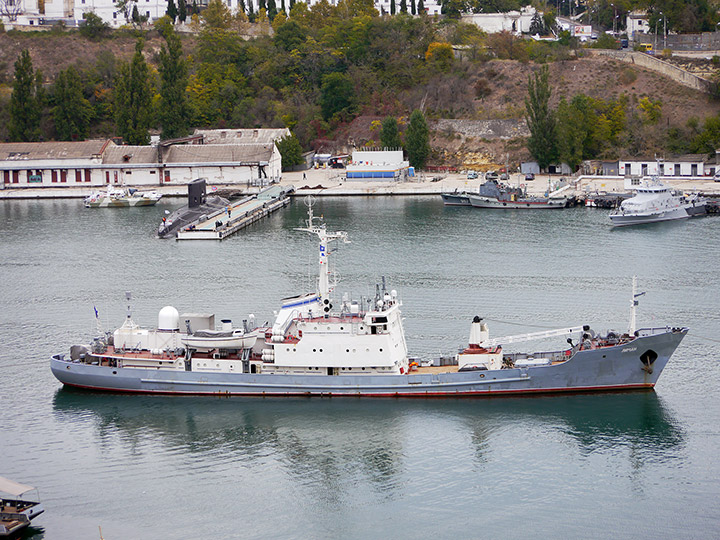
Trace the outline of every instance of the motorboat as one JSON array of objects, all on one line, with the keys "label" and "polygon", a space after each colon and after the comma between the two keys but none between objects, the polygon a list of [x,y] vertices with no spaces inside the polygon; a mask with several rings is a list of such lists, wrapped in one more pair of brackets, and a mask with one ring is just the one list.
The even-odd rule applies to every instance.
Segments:
[{"label": "motorboat", "polygon": [[634,196],[623,201],[617,210],[613,211],[609,216],[613,226],[625,226],[685,219],[706,214],[706,200],[696,194],[687,195],[662,182],[656,177],[639,179],[626,179],[626,188],[630,188],[635,192]]},{"label": "motorboat", "polygon": [[554,196],[550,194],[546,196],[530,196],[524,184],[515,187],[500,183],[492,178],[480,186],[477,192],[468,192],[467,196],[471,206],[479,208],[514,209],[557,209],[564,208],[567,204],[568,200],[566,196]]},{"label": "motorboat", "polygon": [[44,512],[42,504],[34,498],[27,497],[27,494],[33,491],[37,492],[36,488],[0,477],[0,538],[16,538],[20,536],[23,530],[27,528],[32,520]]},{"label": "motorboat", "polygon": [[84,199],[85,208],[127,207],[144,206],[153,206],[161,199],[162,195],[155,191],[143,192],[133,188],[108,185],[106,190],[96,191]]}]

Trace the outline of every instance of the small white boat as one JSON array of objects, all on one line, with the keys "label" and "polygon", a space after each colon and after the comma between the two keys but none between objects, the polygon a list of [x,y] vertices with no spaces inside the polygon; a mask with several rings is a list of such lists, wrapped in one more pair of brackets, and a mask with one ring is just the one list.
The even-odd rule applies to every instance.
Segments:
[{"label": "small white boat", "polygon": [[254,346],[258,336],[258,331],[254,330],[250,332],[246,332],[241,329],[235,329],[233,330],[203,330],[197,331],[181,339],[182,343],[188,347],[200,350],[225,349],[232,349],[237,350],[246,349],[250,349]]},{"label": "small white boat", "polygon": [[15,538],[19,537],[22,531],[29,526],[31,520],[43,513],[44,509],[40,502],[28,499],[24,497],[25,494],[36,489],[34,487],[18,483],[8,479],[0,477],[0,538]]},{"label": "small white boat", "polygon": [[675,191],[670,187],[653,177],[642,179],[639,184],[628,184],[628,179],[625,186],[635,190],[635,195],[631,198],[623,201],[618,209],[610,214],[610,220],[614,226],[625,226],[683,219],[706,214],[706,200],[696,195],[687,196],[680,192]]},{"label": "small white boat", "polygon": [[145,192],[141,192],[134,188],[119,188],[108,184],[107,190],[94,192],[83,200],[86,208],[124,207],[147,206],[155,205],[160,199],[163,196],[155,191]]}]

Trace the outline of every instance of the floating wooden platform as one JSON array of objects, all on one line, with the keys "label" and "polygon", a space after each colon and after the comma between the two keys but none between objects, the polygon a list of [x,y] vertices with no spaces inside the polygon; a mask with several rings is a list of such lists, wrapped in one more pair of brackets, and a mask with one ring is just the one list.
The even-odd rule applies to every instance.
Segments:
[{"label": "floating wooden platform", "polygon": [[251,195],[231,204],[226,208],[218,210],[208,215],[203,215],[196,221],[177,231],[177,240],[221,240],[235,233],[256,221],[289,204],[290,200],[289,195],[293,190],[292,186],[286,186],[274,185],[255,195]]}]

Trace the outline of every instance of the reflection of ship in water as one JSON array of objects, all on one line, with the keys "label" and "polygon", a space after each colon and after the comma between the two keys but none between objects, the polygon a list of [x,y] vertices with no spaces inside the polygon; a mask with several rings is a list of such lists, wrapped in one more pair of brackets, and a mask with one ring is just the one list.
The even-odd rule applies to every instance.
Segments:
[{"label": "reflection of ship in water", "polygon": [[[318,400],[286,398],[193,398],[166,396],[131,396],[96,394],[60,388],[54,396],[54,411],[60,421],[72,422],[94,420],[101,440],[121,431],[124,440],[133,444],[160,436],[162,444],[201,460],[207,452],[220,450],[229,459],[250,462],[267,458],[269,452],[276,452],[291,474],[307,478],[315,477],[320,484],[328,486],[349,470],[370,478],[378,491],[390,489],[407,465],[408,446],[406,424],[418,421],[436,425],[438,421],[451,424],[450,431],[468,432],[478,451],[506,428],[553,430],[574,439],[582,453],[614,451],[621,446],[632,448],[635,456],[652,461],[666,459],[683,445],[683,433],[658,396],[652,392],[480,400],[407,401],[403,400]],[[433,455],[442,455],[442,447],[426,448]]]}]

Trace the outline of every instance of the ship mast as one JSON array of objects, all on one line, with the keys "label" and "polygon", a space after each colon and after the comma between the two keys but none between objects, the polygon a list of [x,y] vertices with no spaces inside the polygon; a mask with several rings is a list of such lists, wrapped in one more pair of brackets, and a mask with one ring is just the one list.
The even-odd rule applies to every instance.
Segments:
[{"label": "ship mast", "polygon": [[631,311],[630,320],[628,332],[631,336],[635,333],[636,327],[636,310],[639,303],[638,298],[646,293],[645,292],[637,293],[637,276],[633,276],[632,283],[632,288]]},{"label": "ship mast", "polygon": [[341,240],[345,243],[349,243],[346,232],[328,232],[325,225],[320,218],[314,217],[313,210],[314,199],[309,197],[305,200],[308,207],[308,212],[307,227],[297,228],[295,230],[302,231],[317,235],[319,239],[319,267],[318,292],[320,299],[327,299],[330,292],[334,289],[330,285],[329,250],[328,249],[329,243],[337,240]]}]

